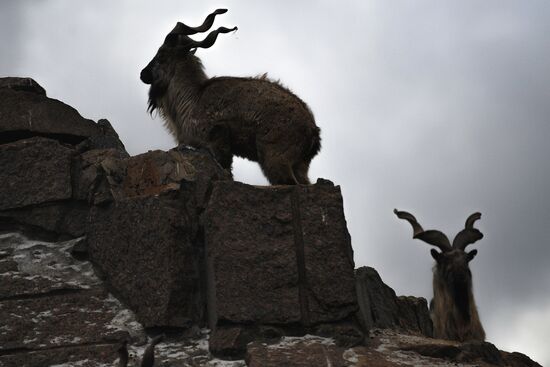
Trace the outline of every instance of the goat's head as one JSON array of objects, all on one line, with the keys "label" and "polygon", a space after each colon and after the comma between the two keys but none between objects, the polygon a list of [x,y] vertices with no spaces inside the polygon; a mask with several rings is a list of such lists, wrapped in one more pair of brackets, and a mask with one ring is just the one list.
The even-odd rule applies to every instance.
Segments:
[{"label": "goat's head", "polygon": [[394,212],[398,218],[408,221],[413,226],[413,238],[421,240],[440,249],[441,253],[435,249],[431,249],[431,255],[436,261],[435,275],[437,279],[446,283],[451,290],[460,309],[467,309],[466,305],[460,305],[461,302],[465,302],[468,300],[464,296],[471,287],[471,273],[469,267],[469,262],[477,255],[477,250],[465,251],[465,247],[483,238],[483,234],[476,228],[474,228],[474,223],[481,218],[481,213],[475,213],[470,215],[466,221],[465,228],[456,235],[453,241],[452,245],[445,234],[437,230],[424,230],[413,215],[409,213],[395,209]]},{"label": "goat's head", "polygon": [[224,27],[220,27],[210,32],[204,40],[200,41],[196,41],[190,38],[189,35],[208,31],[212,26],[216,15],[225,13],[228,9],[218,9],[207,16],[202,25],[195,27],[191,27],[179,22],[167,36],[157,53],[145,68],[140,72],[140,78],[143,83],[151,85],[149,107],[151,112],[156,108],[155,99],[150,97],[161,95],[164,91],[170,78],[173,75],[176,64],[186,60],[196,65],[200,65],[200,61],[194,56],[197,48],[208,48],[212,46],[220,33],[228,33],[237,30],[237,27],[229,29]]}]

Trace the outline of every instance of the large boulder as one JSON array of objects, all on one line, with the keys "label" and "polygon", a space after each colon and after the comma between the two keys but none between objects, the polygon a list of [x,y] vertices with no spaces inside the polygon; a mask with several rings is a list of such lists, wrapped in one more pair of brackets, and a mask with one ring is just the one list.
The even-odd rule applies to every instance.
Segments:
[{"label": "large boulder", "polygon": [[0,165],[2,169],[0,173],[0,181],[3,187],[0,191],[0,210],[22,207],[70,199],[72,195],[71,178],[71,161],[74,151],[54,140],[45,138],[34,137],[29,139],[17,141],[9,144],[0,145]]},{"label": "large boulder", "polygon": [[64,363],[89,360],[88,365],[97,365],[101,363],[111,365],[117,356],[116,352],[121,342],[131,337],[126,325],[121,325],[120,321],[124,320],[133,321],[130,315],[115,298],[108,293],[100,280],[95,276],[90,263],[77,261],[71,256],[70,251],[81,239],[59,242],[53,242],[31,239],[18,233],[0,233],[0,318],[1,322],[0,343],[0,366],[13,367],[38,367]]},{"label": "large boulder", "polygon": [[103,160],[109,157],[129,157],[116,132],[107,120],[101,120],[97,123],[83,118],[75,109],[56,100],[48,98],[43,88],[30,78],[10,78],[0,78],[0,165],[3,169],[0,173],[0,210],[1,228],[24,226],[28,229],[55,237],[76,237],[84,234],[86,221],[102,172],[98,168]]},{"label": "large boulder", "polygon": [[217,333],[227,334],[222,330],[225,324],[246,326],[251,324],[276,326],[284,330],[297,327],[303,332],[317,328],[325,324],[345,323],[353,332],[355,344],[361,340],[361,333],[354,325],[354,316],[358,309],[355,292],[353,254],[344,216],[340,189],[328,181],[321,180],[314,186],[288,186],[256,187],[235,182],[216,182],[204,216],[204,228],[207,258],[208,301],[209,325],[214,330],[213,339]]},{"label": "large boulder", "polygon": [[204,311],[201,297],[198,249],[194,248],[192,241],[197,232],[192,213],[186,213],[178,203],[188,198],[179,196],[177,191],[157,196],[120,200],[105,206],[94,206],[90,216],[88,232],[88,241],[91,260],[99,266],[111,286],[136,314],[140,322],[146,327],[164,326],[177,327],[189,327],[194,323],[200,322]]},{"label": "large boulder", "polygon": [[44,90],[33,80],[29,78],[0,78],[0,141],[12,141],[32,136],[45,136],[58,139],[67,143],[75,144],[95,135],[101,135],[101,132],[95,122],[84,118],[73,108],[57,100],[48,98]]},{"label": "large boulder", "polygon": [[4,77],[0,79],[0,88],[7,88],[18,91],[22,91],[34,93],[41,95],[46,96],[46,91],[35,81],[31,78],[11,77]]},{"label": "large boulder", "polygon": [[111,287],[131,308],[145,327],[189,327],[194,324],[200,324],[205,317],[205,290],[202,283],[203,251],[198,221],[202,201],[209,190],[208,183],[215,179],[228,179],[229,175],[206,152],[182,148],[167,152],[155,151],[129,158],[120,159],[113,157],[103,160],[100,166],[103,171],[102,180],[94,186],[100,190],[93,195],[95,204],[89,217],[87,233],[89,255],[91,259],[102,271]]},{"label": "large boulder", "polygon": [[366,329],[379,328],[399,329],[422,334],[422,335],[433,337],[433,328],[426,301],[424,298],[414,297],[397,297],[395,291],[384,283],[375,269],[370,267],[362,267],[356,270],[356,285],[360,310],[360,318],[363,324]]}]

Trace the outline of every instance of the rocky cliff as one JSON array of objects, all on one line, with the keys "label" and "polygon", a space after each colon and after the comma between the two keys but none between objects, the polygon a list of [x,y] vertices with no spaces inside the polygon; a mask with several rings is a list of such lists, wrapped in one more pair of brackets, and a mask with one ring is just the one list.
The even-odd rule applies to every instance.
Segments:
[{"label": "rocky cliff", "polygon": [[425,299],[413,297],[397,297],[372,268],[355,269],[351,241],[346,225],[340,188],[329,181],[320,179],[315,185],[258,187],[232,181],[231,173],[223,170],[208,152],[183,146],[167,151],[153,151],[130,157],[108,120],[90,121],[60,101],[48,98],[44,89],[30,78],[1,78],[0,87],[0,291],[0,366],[111,366],[129,351],[129,365],[138,365],[150,337],[165,334],[155,353],[157,366],[343,366],[460,365],[538,366],[523,354],[502,352],[490,343],[459,343],[432,339],[432,327]]}]

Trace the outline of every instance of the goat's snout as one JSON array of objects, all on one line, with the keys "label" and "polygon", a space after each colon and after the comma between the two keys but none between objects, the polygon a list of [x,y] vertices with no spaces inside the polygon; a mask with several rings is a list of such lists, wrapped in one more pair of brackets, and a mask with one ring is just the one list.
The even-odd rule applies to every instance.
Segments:
[{"label": "goat's snout", "polygon": [[151,84],[153,80],[153,76],[151,70],[152,69],[148,66],[141,71],[140,76],[141,81],[146,84]]},{"label": "goat's snout", "polygon": [[148,64],[145,68],[141,71],[140,76],[141,81],[146,84],[152,84],[154,80],[155,76],[154,74],[154,70],[156,67],[157,63],[157,59],[155,56]]}]

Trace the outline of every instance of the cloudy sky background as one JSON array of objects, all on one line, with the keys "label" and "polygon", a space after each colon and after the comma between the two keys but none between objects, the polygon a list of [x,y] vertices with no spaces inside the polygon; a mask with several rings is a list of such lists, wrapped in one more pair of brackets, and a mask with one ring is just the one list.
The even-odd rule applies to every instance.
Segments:
[{"label": "cloudy sky background", "polygon": [[[437,228],[454,237],[470,213],[480,211],[484,214],[478,225],[486,237],[474,245],[480,252],[471,264],[478,306],[489,340],[502,349],[524,352],[545,366],[550,364],[550,157],[550,3],[544,1],[362,1],[194,1],[61,1],[0,1],[0,6],[0,75],[34,77],[54,97],[76,108],[85,118],[109,118],[131,154],[175,146],[158,117],[153,119],[146,113],[147,87],[139,81],[139,71],[147,64],[177,20],[196,26],[215,8],[228,7],[230,12],[217,18],[215,26],[239,26],[237,33],[222,35],[211,49],[198,51],[209,75],[257,75],[265,72],[284,83],[310,105],[322,130],[323,148],[312,164],[309,178],[325,177],[341,185],[357,266],[372,265],[397,293],[431,298],[431,259],[428,245],[411,239],[411,228],[392,214],[393,207],[413,212],[425,228]],[[267,184],[256,164],[239,160],[234,165],[235,179],[248,183]]]}]

